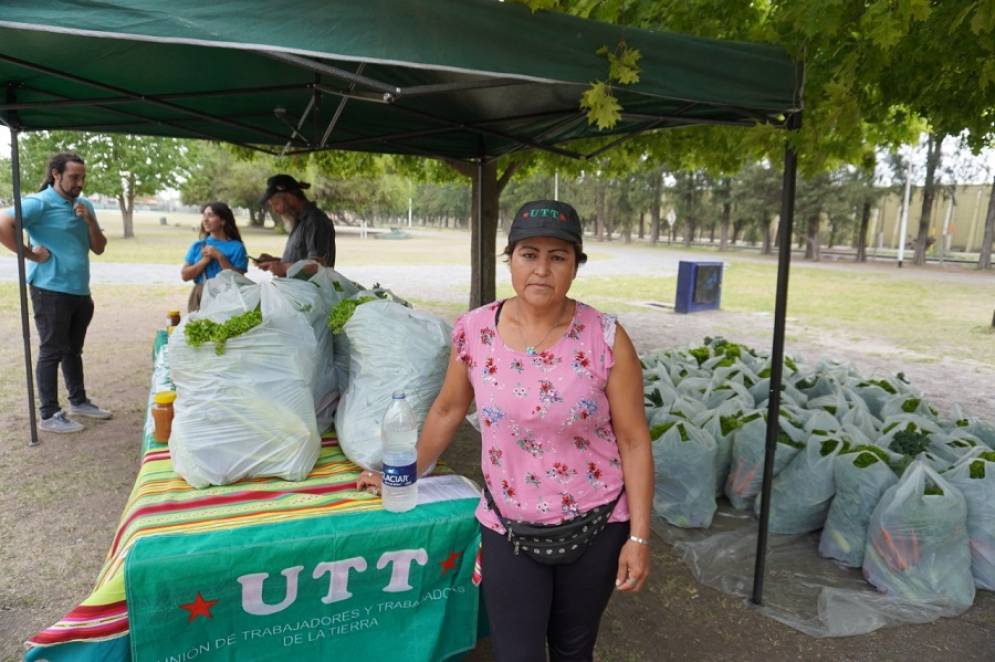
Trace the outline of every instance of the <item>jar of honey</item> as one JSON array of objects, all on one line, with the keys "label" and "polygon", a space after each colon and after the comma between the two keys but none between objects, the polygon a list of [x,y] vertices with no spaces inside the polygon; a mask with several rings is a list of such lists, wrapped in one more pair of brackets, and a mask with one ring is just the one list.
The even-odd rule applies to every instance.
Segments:
[{"label": "jar of honey", "polygon": [[181,319],[180,310],[168,310],[167,313],[167,327],[172,326],[179,326]]},{"label": "jar of honey", "polygon": [[160,443],[167,443],[171,433],[171,427],[174,411],[173,404],[176,398],[176,393],[173,391],[161,391],[155,393],[152,408],[151,408],[154,425],[153,436],[154,440]]}]

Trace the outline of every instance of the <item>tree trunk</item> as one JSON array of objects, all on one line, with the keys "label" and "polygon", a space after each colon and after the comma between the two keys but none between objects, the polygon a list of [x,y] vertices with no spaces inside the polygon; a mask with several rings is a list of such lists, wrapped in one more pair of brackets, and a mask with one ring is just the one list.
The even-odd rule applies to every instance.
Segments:
[{"label": "tree trunk", "polygon": [[265,217],[265,209],[261,208],[250,208],[249,207],[250,226],[255,227],[261,227],[264,225]]},{"label": "tree trunk", "polygon": [[930,133],[928,137],[927,146],[926,176],[924,184],[921,214],[915,248],[914,265],[925,265],[932,206],[935,194],[935,173],[940,162],[943,137]]},{"label": "tree trunk", "polygon": [[990,270],[992,267],[992,262],[993,236],[995,236],[995,179],[993,179],[992,189],[990,195],[983,236],[980,248],[979,265],[979,269]]},{"label": "tree trunk", "polygon": [[645,238],[645,212],[641,211],[639,213],[639,219],[638,238],[641,240]]},{"label": "tree trunk", "polygon": [[866,256],[867,236],[869,225],[871,206],[870,200],[865,200],[863,204],[860,223],[857,240],[857,247],[856,262],[866,262],[867,258]]},{"label": "tree trunk", "polygon": [[122,217],[123,225],[123,238],[134,238],[133,218],[134,202],[134,195],[127,194],[123,193],[117,195],[117,200]]},{"label": "tree trunk", "polygon": [[806,227],[805,246],[805,259],[819,261],[820,257],[819,236],[820,217],[818,212],[809,216]]},{"label": "tree trunk", "polygon": [[685,218],[686,228],[683,239],[683,243],[685,247],[690,247],[693,240],[696,225],[693,212],[694,206],[694,173],[688,173],[687,187],[684,193],[687,217]]},{"label": "tree trunk", "polygon": [[595,186],[595,219],[596,225],[595,230],[595,236],[598,241],[603,241],[605,233],[606,199],[606,184],[598,177]]},{"label": "tree trunk", "polygon": [[625,244],[631,244],[632,240],[632,228],[631,224],[626,224],[623,229],[622,233],[623,239]]},{"label": "tree trunk", "polygon": [[651,218],[651,243],[656,244],[659,240],[660,235],[661,213],[661,205],[662,177],[661,173],[657,173],[652,186],[652,198],[650,210]]},{"label": "tree trunk", "polygon": [[762,253],[765,255],[770,255],[772,251],[772,245],[771,218],[769,214],[765,212],[760,220],[760,225],[762,229],[763,239],[763,246]]}]

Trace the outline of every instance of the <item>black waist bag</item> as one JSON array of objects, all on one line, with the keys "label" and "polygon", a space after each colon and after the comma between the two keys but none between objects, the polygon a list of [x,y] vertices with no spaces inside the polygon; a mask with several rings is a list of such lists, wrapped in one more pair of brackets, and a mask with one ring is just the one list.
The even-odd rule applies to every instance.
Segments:
[{"label": "black waist bag", "polygon": [[597,507],[575,518],[557,525],[532,524],[507,520],[500,512],[489,490],[485,484],[484,491],[488,506],[498,517],[506,529],[509,542],[513,543],[515,556],[522,552],[537,562],[548,565],[568,564],[577,560],[604,529],[613,510],[624,490],[611,502]]}]

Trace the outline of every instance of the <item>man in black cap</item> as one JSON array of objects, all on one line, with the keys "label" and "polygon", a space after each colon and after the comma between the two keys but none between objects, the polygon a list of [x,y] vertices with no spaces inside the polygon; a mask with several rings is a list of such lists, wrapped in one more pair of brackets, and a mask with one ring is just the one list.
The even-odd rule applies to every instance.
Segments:
[{"label": "man in black cap", "polygon": [[305,259],[313,260],[325,266],[334,267],[336,253],[334,225],[329,217],[304,195],[304,190],[310,188],[309,183],[299,181],[287,174],[278,174],[268,178],[266,189],[260,200],[260,205],[268,205],[274,214],[286,220],[290,226],[290,233],[282,257],[278,258],[264,253],[256,260],[259,268],[270,272],[277,276],[285,276],[289,267],[295,262]]}]

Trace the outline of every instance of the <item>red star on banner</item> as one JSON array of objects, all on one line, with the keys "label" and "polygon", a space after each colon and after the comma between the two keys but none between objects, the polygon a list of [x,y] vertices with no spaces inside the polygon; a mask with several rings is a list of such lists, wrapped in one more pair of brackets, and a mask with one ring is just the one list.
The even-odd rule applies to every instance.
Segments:
[{"label": "red star on banner", "polygon": [[202,616],[209,619],[212,618],[211,609],[219,600],[218,599],[210,600],[205,600],[198,591],[195,601],[185,604],[181,604],[180,608],[187,610],[189,612],[188,623],[194,621],[197,617]]},{"label": "red star on banner", "polygon": [[457,552],[450,552],[449,556],[446,560],[439,562],[439,563],[442,568],[442,576],[446,575],[448,571],[455,570],[456,560],[461,554]]}]

